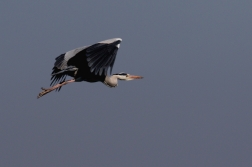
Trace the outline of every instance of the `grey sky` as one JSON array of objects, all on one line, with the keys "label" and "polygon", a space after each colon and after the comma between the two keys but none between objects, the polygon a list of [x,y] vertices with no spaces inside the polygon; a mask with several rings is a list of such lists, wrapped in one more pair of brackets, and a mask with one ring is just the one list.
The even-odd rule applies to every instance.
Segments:
[{"label": "grey sky", "polygon": [[[81,1],[36,1],[32,0],[14,1],[1,0],[0,5],[0,36],[1,60],[0,73],[1,77],[0,124],[0,167],[7,167],[76,167],[120,167],[138,166],[151,167],[224,167],[247,167],[252,165],[252,126],[251,122],[252,76],[252,48],[251,44],[252,36],[252,2],[248,0],[194,0],[120,1],[116,0],[100,1],[89,0]],[[58,93],[53,92],[37,100],[36,97],[40,91],[40,87],[48,87],[50,83],[50,75],[55,57],[69,50],[103,40],[118,37],[123,38],[112,73],[123,72],[144,76],[143,80],[120,82],[118,87],[114,89],[109,88],[100,83],[89,84],[85,82],[69,84]]]}]

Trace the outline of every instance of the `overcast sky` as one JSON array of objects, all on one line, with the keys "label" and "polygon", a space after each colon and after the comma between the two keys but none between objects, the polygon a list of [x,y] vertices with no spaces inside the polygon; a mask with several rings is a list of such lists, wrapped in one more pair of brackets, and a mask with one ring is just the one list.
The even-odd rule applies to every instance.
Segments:
[{"label": "overcast sky", "polygon": [[[252,165],[252,88],[252,43],[252,0],[246,0],[144,0],[135,1],[131,0],[120,1],[116,0],[78,0],[74,1],[47,0],[43,1],[25,0],[0,0],[0,43],[1,57],[0,74],[1,78],[0,121],[0,167],[7,167],[169,167],[247,167]],[[119,36],[122,41],[112,73],[124,72],[144,76],[143,80],[126,82],[120,81],[118,87],[111,89],[100,83],[72,83],[62,88],[60,92],[53,92],[39,99],[36,98],[42,86],[49,87],[51,70],[56,56],[72,49]]]}]

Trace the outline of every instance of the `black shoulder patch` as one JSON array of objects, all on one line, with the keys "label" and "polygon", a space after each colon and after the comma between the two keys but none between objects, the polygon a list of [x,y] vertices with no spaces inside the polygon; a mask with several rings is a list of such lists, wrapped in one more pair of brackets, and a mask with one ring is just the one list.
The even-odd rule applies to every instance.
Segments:
[{"label": "black shoulder patch", "polygon": [[120,72],[122,73],[117,73],[112,75],[121,75],[126,76],[128,74],[124,72]]}]

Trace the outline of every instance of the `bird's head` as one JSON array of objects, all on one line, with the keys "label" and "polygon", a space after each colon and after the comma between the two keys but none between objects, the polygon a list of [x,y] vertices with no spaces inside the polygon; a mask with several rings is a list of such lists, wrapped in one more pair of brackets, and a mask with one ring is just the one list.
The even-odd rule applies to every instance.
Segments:
[{"label": "bird's head", "polygon": [[126,80],[127,81],[137,79],[141,79],[144,77],[140,76],[132,75],[122,72],[121,73],[113,74],[115,77],[116,75],[119,80]]}]

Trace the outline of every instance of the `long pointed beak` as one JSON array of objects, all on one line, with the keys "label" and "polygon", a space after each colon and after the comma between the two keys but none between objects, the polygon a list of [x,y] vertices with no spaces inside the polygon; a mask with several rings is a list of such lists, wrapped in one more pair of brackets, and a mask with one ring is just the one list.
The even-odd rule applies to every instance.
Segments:
[{"label": "long pointed beak", "polygon": [[140,76],[132,75],[128,75],[128,78],[135,79],[142,79],[144,77]]}]

